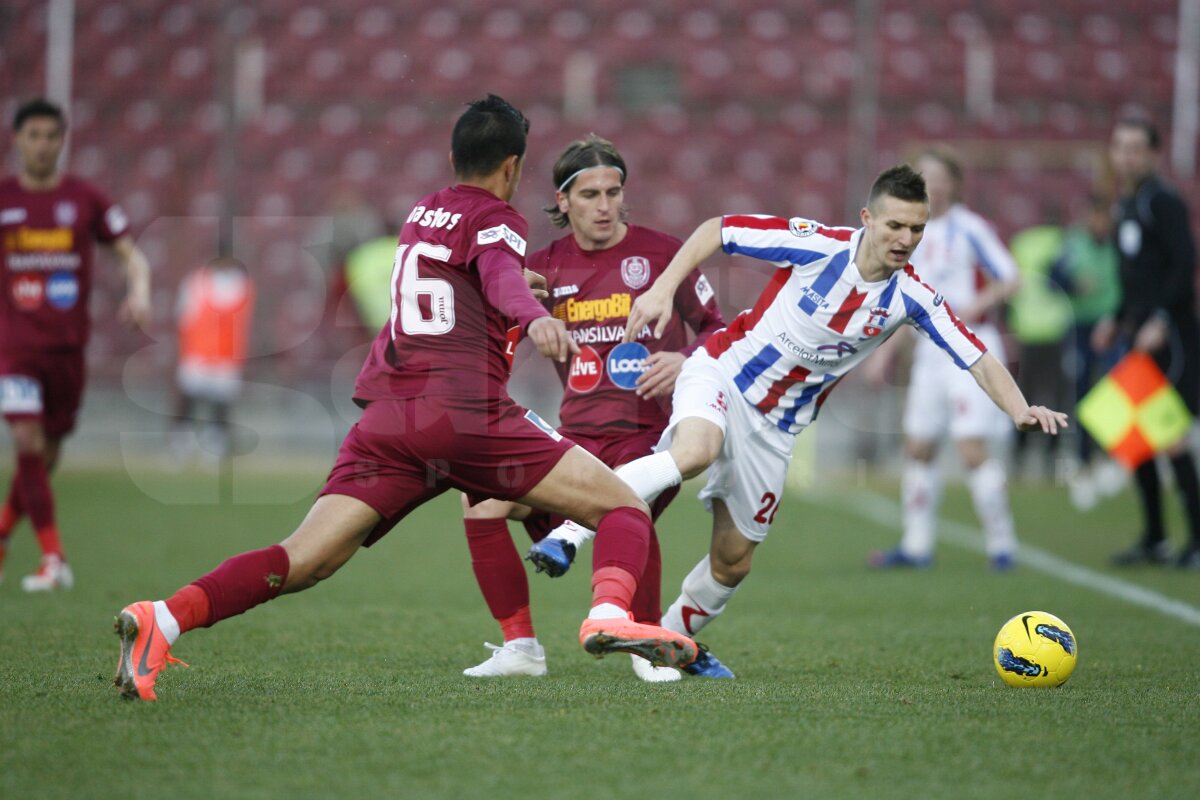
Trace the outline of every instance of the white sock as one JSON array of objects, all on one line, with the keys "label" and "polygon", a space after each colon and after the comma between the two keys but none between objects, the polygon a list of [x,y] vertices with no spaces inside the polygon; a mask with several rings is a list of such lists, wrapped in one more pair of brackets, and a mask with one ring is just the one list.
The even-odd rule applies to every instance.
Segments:
[{"label": "white sock", "polygon": [[612,603],[601,603],[592,607],[588,615],[588,619],[613,619],[615,618],[628,619],[629,615],[627,611]]},{"label": "white sock", "polygon": [[[664,489],[681,484],[682,475],[669,452],[665,451],[637,459],[618,468],[615,473],[636,492],[641,499],[648,503],[652,502]],[[582,545],[594,538],[595,532],[568,519],[548,534],[548,536],[572,543],[578,551]]]},{"label": "white sock", "polygon": [[578,552],[581,546],[595,537],[595,532],[570,520],[566,520],[559,526],[549,533],[548,537],[558,538],[573,544]]},{"label": "white sock", "polygon": [[727,603],[738,587],[721,584],[712,575],[709,556],[706,555],[683,580],[680,595],[663,616],[661,626],[670,630],[691,635],[695,634],[723,612]]},{"label": "white sock", "polygon": [[971,472],[966,479],[977,514],[985,534],[986,551],[990,557],[1015,553],[1017,545],[1010,505],[1008,499],[1006,473],[1000,462],[990,458]]},{"label": "white sock", "polygon": [[168,609],[165,601],[156,601],[153,603],[155,614],[156,622],[164,638],[167,642],[169,646],[174,644],[181,634],[178,622]]},{"label": "white sock", "polygon": [[669,451],[663,451],[628,462],[615,470],[616,474],[635,491],[643,501],[650,503],[666,489],[681,484],[682,478],[679,469]]},{"label": "white sock", "polygon": [[899,548],[905,555],[916,558],[929,558],[932,554],[935,541],[937,516],[940,504],[942,485],[940,469],[934,464],[908,459],[904,465],[902,476],[902,490],[904,533]]}]

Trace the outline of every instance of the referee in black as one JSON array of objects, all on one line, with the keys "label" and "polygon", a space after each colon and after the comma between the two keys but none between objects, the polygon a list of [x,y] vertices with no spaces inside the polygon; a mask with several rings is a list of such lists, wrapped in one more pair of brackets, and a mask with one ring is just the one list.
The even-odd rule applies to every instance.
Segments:
[{"label": "referee in black", "polygon": [[[1175,191],[1162,180],[1156,171],[1161,142],[1157,128],[1146,119],[1126,118],[1116,123],[1108,150],[1120,197],[1115,208],[1115,243],[1120,256],[1121,303],[1115,318],[1102,321],[1094,330],[1093,345],[1104,351],[1117,339],[1152,356],[1177,389],[1194,417],[1200,409],[1200,334],[1195,305],[1196,250],[1186,205]],[[1166,564],[1172,560],[1165,537],[1160,481],[1154,459],[1138,468],[1135,475],[1145,525],[1138,543],[1112,557],[1115,565]],[[1190,541],[1173,559],[1179,567],[1200,569],[1200,479],[1187,440],[1167,452],[1188,518]]]}]

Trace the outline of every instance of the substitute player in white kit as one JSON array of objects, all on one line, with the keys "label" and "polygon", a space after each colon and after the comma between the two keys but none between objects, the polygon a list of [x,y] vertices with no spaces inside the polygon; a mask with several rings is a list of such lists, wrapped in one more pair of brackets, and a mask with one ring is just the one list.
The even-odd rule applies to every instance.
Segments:
[{"label": "substitute player in white kit", "polygon": [[[1017,543],[1008,496],[1006,469],[1001,461],[989,456],[988,443],[1009,434],[1008,422],[971,377],[945,359],[933,342],[922,338],[915,346],[904,418],[905,459],[902,477],[903,537],[897,549],[871,554],[870,564],[878,568],[927,567],[932,561],[943,479],[937,460],[939,444],[949,433],[966,468],[966,482],[985,535],[986,550],[993,570],[1002,571],[1014,567]],[[931,217],[911,262],[922,278],[938,289],[994,357],[1004,363],[1003,342],[995,320],[999,307],[1020,285],[1017,265],[988,222],[961,203],[962,165],[952,151],[935,147],[919,158],[916,167],[926,181]]]},{"label": "substitute player in white kit", "polygon": [[674,411],[657,453],[626,464],[620,476],[644,499],[708,468],[708,481],[700,496],[714,515],[710,551],[684,579],[681,594],[663,617],[662,627],[695,633],[720,614],[749,570],[756,545],[765,539],[781,500],[795,436],[811,423],[837,381],[903,325],[910,325],[934,342],[959,369],[966,370],[1019,428],[1056,434],[1066,423],[1066,415],[1040,406],[1029,406],[1011,376],[935,290],[923,283],[908,261],[924,233],[929,211],[924,180],[905,164],[882,172],[871,188],[860,229],[829,228],[811,220],[750,215],[715,218],[703,223],[690,237],[652,288],[635,301],[628,320],[627,339],[650,323],[659,334],[670,318],[673,295],[683,278],[721,247],[726,253],[749,255],[779,267],[753,309],[742,313],[685,362],[673,395]]}]

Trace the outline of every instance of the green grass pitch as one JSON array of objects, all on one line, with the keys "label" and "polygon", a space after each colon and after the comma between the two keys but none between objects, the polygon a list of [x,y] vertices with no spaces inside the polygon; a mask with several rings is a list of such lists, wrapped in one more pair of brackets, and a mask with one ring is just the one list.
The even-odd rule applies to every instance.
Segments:
[{"label": "green grass pitch", "polygon": [[[980,555],[945,545],[929,573],[873,574],[863,566],[867,550],[893,545],[896,533],[851,513],[853,493],[815,503],[789,495],[748,581],[720,620],[700,637],[739,674],[737,681],[642,685],[623,656],[593,661],[575,639],[588,599],[586,566],[556,581],[533,576],[534,614],[552,673],[547,678],[478,682],[459,675],[487,655],[481,643],[498,635],[474,584],[453,494],[430,504],[328,583],[184,638],[174,650],[191,668],[170,668],[160,680],[158,704],[120,702],[110,683],[118,649],[111,619],[126,602],[164,596],[232,554],[278,541],[301,518],[308,501],[290,505],[165,506],[137,488],[124,473],[70,469],[57,478],[61,525],[79,584],[72,593],[26,597],[18,580],[35,562],[35,547],[26,527],[16,533],[0,598],[0,798],[425,797],[742,797],[1199,797],[1200,628],[1027,568],[1008,575],[989,574]],[[1013,495],[1022,539],[1097,572],[1137,525],[1129,493],[1084,516],[1069,510],[1062,490],[1017,485]],[[1080,666],[1061,690],[1013,690],[1000,683],[991,664],[991,639],[1009,616],[1035,607],[1065,618],[1080,639]],[[666,603],[707,545],[708,519],[687,489],[663,521]],[[1142,570],[1116,576],[1193,606],[1200,605],[1200,574]],[[238,497],[296,495],[294,479],[239,477]],[[964,491],[950,489],[944,515],[972,523]],[[156,497],[193,478],[161,477]]]}]

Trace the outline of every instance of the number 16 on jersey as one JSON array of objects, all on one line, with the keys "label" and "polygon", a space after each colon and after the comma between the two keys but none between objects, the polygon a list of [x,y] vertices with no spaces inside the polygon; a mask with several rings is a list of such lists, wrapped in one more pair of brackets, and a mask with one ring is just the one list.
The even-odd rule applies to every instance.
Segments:
[{"label": "number 16 on jersey", "polygon": [[407,335],[442,335],[452,330],[455,324],[454,297],[453,286],[447,281],[437,278],[423,278],[419,276],[419,261],[422,256],[441,262],[449,262],[452,252],[450,248],[425,242],[419,242],[412,245],[402,244],[397,247],[391,278],[392,288],[391,323],[392,339],[397,335],[397,321],[402,332]]}]

